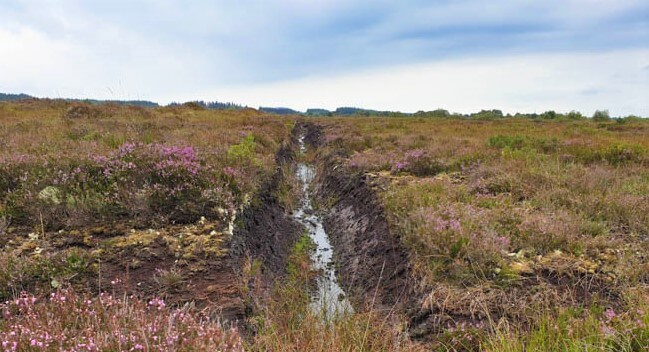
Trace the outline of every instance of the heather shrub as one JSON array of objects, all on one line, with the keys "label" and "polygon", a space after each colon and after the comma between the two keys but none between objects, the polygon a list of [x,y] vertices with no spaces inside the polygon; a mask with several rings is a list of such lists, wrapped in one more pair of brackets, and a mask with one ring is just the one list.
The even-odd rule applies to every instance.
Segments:
[{"label": "heather shrub", "polygon": [[65,111],[64,117],[68,119],[92,119],[101,118],[107,116],[106,110],[100,107],[87,104],[74,104]]},{"label": "heather shrub", "polygon": [[206,316],[189,308],[168,308],[163,300],[156,298],[146,301],[133,297],[126,297],[119,299],[104,293],[96,297],[80,295],[69,289],[53,291],[47,299],[24,293],[0,305],[3,317],[0,323],[0,343],[5,351],[206,351],[243,351],[242,339],[236,329],[228,329]]},{"label": "heather shrub", "polygon": [[1,172],[4,198],[8,211],[17,222],[27,222],[42,217],[53,228],[90,221],[94,218],[131,218],[143,223],[192,222],[203,216],[219,220],[226,210],[232,213],[234,206],[235,179],[225,175],[223,170],[213,168],[197,155],[193,147],[186,146],[180,147],[155,144],[125,143],[107,156],[94,155],[84,160],[51,159],[38,162],[20,163],[4,165]]},{"label": "heather shrub", "polygon": [[612,308],[592,307],[588,310],[580,309],[564,309],[556,317],[550,316],[544,316],[527,331],[513,329],[508,326],[499,326],[496,330],[495,335],[488,340],[481,343],[481,350],[488,351],[589,351],[644,351],[649,343],[649,313],[641,308],[637,308],[626,312],[618,312]]},{"label": "heather shrub", "polygon": [[15,253],[0,252],[0,273],[0,300],[4,301],[13,297],[24,291],[34,292],[43,290],[47,291],[52,287],[68,281],[72,278],[77,278],[93,271],[91,264],[92,259],[89,254],[76,248],[72,248],[55,253],[43,250],[38,240],[30,240],[21,245],[21,250],[33,255],[17,257]]},{"label": "heather shrub", "polygon": [[541,253],[547,253],[554,250],[562,250],[575,253],[580,248],[581,242],[579,238],[580,223],[573,217],[566,213],[559,213],[549,214],[535,213],[526,216],[518,227],[518,235],[513,240],[514,245],[518,248],[530,248]]},{"label": "heather shrub", "polygon": [[171,222],[192,222],[203,216],[214,218],[219,216],[218,208],[231,210],[234,206],[232,196],[228,193],[227,186],[220,178],[219,170],[214,170],[206,164],[204,160],[200,160],[191,146],[173,147],[156,144],[145,145],[141,144],[124,144],[109,160],[97,159],[105,179],[100,178],[101,181],[107,180],[113,194],[120,204],[133,205],[131,209],[137,209],[138,202],[142,202],[151,212],[165,214]]},{"label": "heather shrub", "polygon": [[[646,322],[632,313],[639,305],[623,302],[634,291],[646,302],[647,265],[646,240],[649,230],[649,180],[646,166],[649,147],[646,127],[637,122],[625,124],[597,123],[586,120],[561,121],[559,114],[547,114],[552,120],[446,121],[423,122],[417,119],[322,119],[329,155],[343,159],[356,172],[371,172],[368,178],[383,202],[390,229],[405,247],[418,286],[430,290],[432,298],[423,308],[432,310],[439,333],[432,338],[442,342],[448,334],[447,349],[528,350],[581,350],[585,349],[642,350],[646,343]],[[421,172],[413,167],[416,161],[428,157],[447,165],[436,172],[425,168]],[[588,309],[590,305],[604,307],[603,311],[565,318],[560,315],[563,309]],[[363,135],[372,136],[371,145],[366,148],[360,141]],[[610,308],[616,310],[618,317],[602,313]],[[466,336],[466,344],[453,344]],[[475,323],[488,325],[477,329]],[[389,170],[391,175],[379,171]]]},{"label": "heather shrub", "polygon": [[[27,208],[27,199],[34,196],[33,190],[30,193],[30,186],[33,186],[32,175],[43,175],[47,173],[43,165],[34,162],[30,159],[14,158],[7,160],[3,160],[0,164],[0,205],[0,217],[4,218],[8,221],[18,222],[26,220],[30,215]],[[35,205],[32,201],[31,206]]]},{"label": "heather shrub", "polygon": [[596,147],[585,145],[578,145],[570,146],[569,151],[577,160],[587,164],[602,162],[617,166],[621,166],[634,163],[641,164],[646,162],[648,153],[646,147],[638,144],[624,143],[614,143]]},{"label": "heather shrub", "polygon": [[510,250],[510,240],[492,229],[487,221],[490,217],[487,211],[467,204],[440,204],[439,207],[423,207],[416,210],[409,216],[404,225],[404,239],[411,250],[415,252],[419,260],[424,259],[428,264],[428,269],[437,276],[441,275],[447,278],[471,281],[476,280],[476,275],[471,269],[479,266],[483,272],[477,278],[484,278],[485,274],[489,275],[499,264],[503,255]]},{"label": "heather shrub", "polygon": [[3,253],[0,256],[0,265],[4,268],[0,272],[0,300],[6,300],[18,295],[21,291],[32,288],[36,282],[42,281],[46,281],[48,278],[47,268],[50,266],[46,258],[41,257],[31,258],[17,258],[15,255]]},{"label": "heather shrub", "polygon": [[392,173],[406,172],[419,177],[433,176],[445,170],[446,167],[440,162],[429,155],[423,150],[419,149],[411,150],[405,153],[405,157],[403,161],[397,161],[391,169]]},{"label": "heather shrub", "polygon": [[370,150],[362,152],[354,152],[351,156],[350,154],[348,165],[353,168],[362,170],[375,171],[394,170],[394,172],[398,172],[396,168],[398,161],[401,158],[395,153],[393,152]]},{"label": "heather shrub", "polygon": [[601,152],[601,158],[609,163],[613,165],[618,165],[626,163],[637,162],[642,161],[644,157],[647,153],[647,151],[639,145],[634,145],[622,144],[618,143],[609,146]]}]

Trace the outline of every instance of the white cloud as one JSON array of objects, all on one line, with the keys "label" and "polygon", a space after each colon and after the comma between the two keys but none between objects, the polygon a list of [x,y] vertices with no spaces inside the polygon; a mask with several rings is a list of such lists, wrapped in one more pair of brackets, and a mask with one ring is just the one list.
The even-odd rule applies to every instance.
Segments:
[{"label": "white cloud", "polygon": [[469,112],[484,109],[499,108],[506,112],[540,112],[554,110],[565,112],[575,109],[589,115],[597,109],[609,109],[613,115],[641,114],[649,117],[649,73],[645,68],[649,62],[649,50],[628,50],[609,53],[547,54],[482,58],[478,59],[449,60],[424,64],[404,66],[329,77],[314,77],[278,83],[220,89],[202,94],[194,92],[184,98],[200,97],[208,100],[237,101],[259,106],[287,106],[303,110],[310,107],[320,107],[332,109],[341,106],[351,106],[410,112],[443,108],[457,112]]},{"label": "white cloud", "polygon": [[16,86],[27,91],[35,90],[40,91],[39,84],[47,84],[51,82],[64,79],[72,67],[68,61],[63,58],[74,50],[69,44],[61,41],[54,41],[27,27],[22,27],[14,31],[8,31],[0,29],[0,74],[0,90],[14,91]]},{"label": "white cloud", "polygon": [[203,57],[193,55],[181,47],[172,45],[166,47],[150,41],[136,33],[131,33],[119,27],[96,23],[98,35],[91,40],[82,41],[63,37],[57,38],[24,25],[8,31],[0,27],[0,92],[21,92],[44,97],[67,97],[113,99],[154,99],[162,94],[179,94],[189,87],[208,87],[210,77],[209,62],[218,66],[218,60],[207,60]]},{"label": "white cloud", "polygon": [[[649,10],[644,0],[602,0],[494,1],[358,0],[242,0],[236,3],[224,1],[122,0],[82,2],[74,0],[0,0],[0,92],[23,92],[39,96],[126,99],[177,100],[203,98],[235,101],[255,105],[286,105],[301,108],[318,105],[328,107],[347,105],[411,111],[441,107],[461,112],[497,106],[507,110],[581,109],[609,108],[615,113],[649,113],[640,95],[647,92],[647,70],[635,72],[638,59],[643,67],[649,64],[646,40],[649,29],[640,17]],[[576,54],[586,49],[599,54]]]}]

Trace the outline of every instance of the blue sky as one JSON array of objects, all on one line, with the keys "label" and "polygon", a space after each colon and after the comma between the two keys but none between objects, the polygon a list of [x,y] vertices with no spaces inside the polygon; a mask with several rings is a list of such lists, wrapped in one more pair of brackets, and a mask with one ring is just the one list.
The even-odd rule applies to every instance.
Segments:
[{"label": "blue sky", "polygon": [[464,112],[485,108],[532,111],[548,109],[592,111],[596,109],[610,109],[613,114],[649,114],[649,4],[646,0],[444,1],[321,0],[145,1],[0,0],[0,92],[26,92],[38,96],[148,99],[163,102],[191,99],[230,100],[251,105],[291,106],[297,108],[349,105],[408,111],[442,108]]}]

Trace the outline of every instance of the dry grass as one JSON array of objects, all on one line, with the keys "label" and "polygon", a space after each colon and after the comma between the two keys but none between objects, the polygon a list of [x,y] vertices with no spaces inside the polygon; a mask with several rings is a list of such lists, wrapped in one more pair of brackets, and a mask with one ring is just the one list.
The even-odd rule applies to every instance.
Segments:
[{"label": "dry grass", "polygon": [[[428,292],[421,308],[430,311],[439,323],[432,333],[440,338],[459,329],[495,331],[505,323],[523,345],[544,322],[553,321],[564,308],[612,307],[629,315],[637,306],[624,299],[632,291],[646,292],[649,261],[646,255],[649,235],[649,124],[645,121],[596,123],[592,121],[535,121],[524,119],[506,119],[494,121],[472,121],[453,119],[352,118],[317,120],[325,127],[326,153],[337,155],[350,171],[370,173],[386,208],[391,229],[405,244],[422,293]],[[575,317],[573,324],[588,324],[588,319],[602,320],[600,315]],[[646,327],[638,326],[637,338],[646,343]],[[455,335],[453,348],[466,349],[477,345],[459,343]],[[602,337],[600,348],[611,342]],[[604,335],[596,328],[593,334]]]},{"label": "dry grass", "polygon": [[[420,306],[411,308],[431,314],[435,328],[423,332],[427,346],[409,340],[407,318],[368,311],[327,320],[310,309],[308,246],[299,242],[291,258],[288,278],[277,284],[270,297],[252,291],[258,313],[249,320],[256,333],[243,345],[250,350],[302,351],[449,350],[531,351],[536,350],[642,350],[649,342],[649,275],[649,123],[642,121],[617,122],[504,120],[488,121],[410,118],[332,118],[316,120],[325,127],[326,145],[318,152],[337,156],[348,171],[370,174],[386,209],[391,230],[403,240],[419,285]],[[142,295],[174,294],[220,264],[234,210],[243,207],[260,184],[276,170],[275,154],[290,134],[295,119],[264,115],[252,110],[217,112],[188,107],[146,109],[108,105],[91,106],[44,100],[0,104],[0,280],[0,294],[7,302],[3,308],[15,312],[19,305],[32,313],[7,315],[0,323],[0,343],[38,351],[38,343],[48,341],[50,350],[75,347],[101,337],[106,349],[152,348],[157,342],[142,335],[116,335],[109,331],[137,330],[140,326],[164,326],[160,339],[186,332],[192,343],[169,349],[205,350],[219,344],[225,349],[241,349],[239,336],[197,312],[157,309],[161,301],[119,300],[84,295],[126,286],[110,274],[138,275]],[[163,177],[154,173],[125,171],[122,179],[103,178],[97,158],[135,164],[140,171],[164,161],[175,168]],[[286,183],[275,191],[286,209],[293,208],[299,187],[289,181],[293,170],[285,168]],[[98,319],[68,321],[61,309],[78,309],[99,312]],[[60,344],[35,333],[52,326]],[[127,145],[137,150],[123,160],[116,157]],[[114,187],[118,201],[107,206],[106,195]],[[179,313],[189,314],[185,325],[172,323]],[[30,330],[17,337],[10,332],[27,325]],[[173,190],[177,183],[192,185],[183,191]],[[65,187],[52,183],[65,175]],[[157,159],[172,150],[172,159]],[[121,345],[120,336],[131,340]]]}]

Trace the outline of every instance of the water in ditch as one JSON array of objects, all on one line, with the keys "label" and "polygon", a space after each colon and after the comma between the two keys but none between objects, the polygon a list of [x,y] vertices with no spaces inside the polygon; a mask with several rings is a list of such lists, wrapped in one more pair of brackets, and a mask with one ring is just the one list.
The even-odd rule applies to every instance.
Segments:
[{"label": "water in ditch", "polygon": [[[303,190],[303,196],[301,200],[300,205],[293,215],[295,219],[304,225],[316,246],[316,250],[311,257],[315,271],[316,270],[322,273],[317,277],[317,289],[312,299],[311,306],[314,311],[318,313],[322,313],[327,319],[337,315],[353,313],[353,309],[347,299],[344,291],[339,284],[335,272],[333,257],[333,250],[323,226],[321,218],[314,213],[311,202],[309,193],[309,189],[314,176],[314,168],[304,163],[297,164],[297,175],[302,184]],[[306,150],[303,137],[299,139],[301,152],[304,153]]]}]

